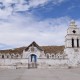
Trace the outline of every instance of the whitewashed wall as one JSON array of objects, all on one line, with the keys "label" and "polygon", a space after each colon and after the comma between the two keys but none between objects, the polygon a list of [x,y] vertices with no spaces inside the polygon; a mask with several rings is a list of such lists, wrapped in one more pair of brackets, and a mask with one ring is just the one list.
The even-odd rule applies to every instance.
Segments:
[{"label": "whitewashed wall", "polygon": [[[24,67],[28,68],[28,59],[0,59],[0,67],[3,68],[13,68],[20,67]],[[39,59],[37,60],[38,68],[47,68],[45,67],[49,68],[47,67],[53,67],[55,64],[55,66],[58,65],[56,66],[60,65],[65,65],[66,64],[67,66],[68,60],[66,59],[62,60],[64,59],[61,60],[57,59],[56,60],[52,59]],[[59,67],[60,67],[61,66],[59,66]]]}]

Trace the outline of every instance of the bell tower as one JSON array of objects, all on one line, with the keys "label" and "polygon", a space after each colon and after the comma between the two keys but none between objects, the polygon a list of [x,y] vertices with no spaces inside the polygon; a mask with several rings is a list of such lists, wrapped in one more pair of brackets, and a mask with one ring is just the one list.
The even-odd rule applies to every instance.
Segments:
[{"label": "bell tower", "polygon": [[74,20],[73,19],[70,23],[69,28],[67,30],[67,35],[65,37],[65,53],[67,54],[69,62],[68,60],[68,63],[69,65],[74,66],[78,64],[80,60],[80,31],[76,24]]}]

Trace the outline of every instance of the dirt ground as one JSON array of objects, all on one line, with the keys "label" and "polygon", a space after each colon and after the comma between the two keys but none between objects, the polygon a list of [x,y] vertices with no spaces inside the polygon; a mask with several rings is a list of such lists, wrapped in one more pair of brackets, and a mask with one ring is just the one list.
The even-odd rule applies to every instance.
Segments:
[{"label": "dirt ground", "polygon": [[0,69],[0,80],[80,80],[80,68],[74,68],[72,69]]}]

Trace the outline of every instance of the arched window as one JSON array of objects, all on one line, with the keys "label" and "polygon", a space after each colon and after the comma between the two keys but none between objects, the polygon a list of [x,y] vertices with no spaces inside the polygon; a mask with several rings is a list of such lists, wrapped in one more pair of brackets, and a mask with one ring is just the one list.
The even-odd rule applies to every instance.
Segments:
[{"label": "arched window", "polygon": [[52,58],[54,58],[54,55],[52,55]]},{"label": "arched window", "polygon": [[7,55],[7,58],[9,58],[9,55]]},{"label": "arched window", "polygon": [[11,54],[11,58],[14,58],[14,56],[15,55]]},{"label": "arched window", "polygon": [[46,55],[47,59],[49,59],[49,54]]},{"label": "arched window", "polygon": [[53,60],[55,58],[55,54],[53,54],[51,56]]},{"label": "arched window", "polygon": [[4,59],[4,55],[2,55],[2,59]]},{"label": "arched window", "polygon": [[18,59],[18,54],[16,56]]},{"label": "arched window", "polygon": [[74,47],[74,39],[72,37],[72,47]]},{"label": "arched window", "polygon": [[79,39],[77,39],[77,47],[79,47]]}]

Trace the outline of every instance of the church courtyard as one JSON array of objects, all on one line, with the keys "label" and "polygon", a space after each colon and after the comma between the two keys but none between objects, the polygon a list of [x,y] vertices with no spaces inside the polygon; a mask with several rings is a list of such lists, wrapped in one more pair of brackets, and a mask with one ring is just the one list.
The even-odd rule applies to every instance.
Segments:
[{"label": "church courtyard", "polygon": [[0,69],[0,80],[80,80],[80,68],[75,68],[69,69],[65,68],[63,69]]}]

